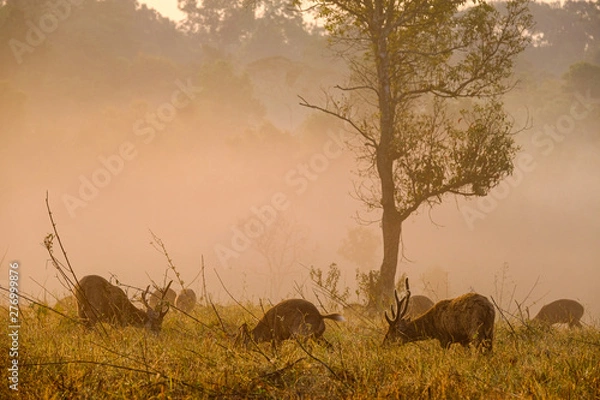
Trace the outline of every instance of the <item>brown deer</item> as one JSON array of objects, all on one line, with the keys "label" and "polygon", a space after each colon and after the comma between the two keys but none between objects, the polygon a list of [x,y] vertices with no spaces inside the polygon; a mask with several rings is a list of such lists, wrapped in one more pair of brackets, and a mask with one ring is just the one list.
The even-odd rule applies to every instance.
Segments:
[{"label": "brown deer", "polygon": [[79,280],[78,285],[74,290],[78,305],[78,313],[84,324],[89,328],[93,327],[97,322],[107,322],[114,325],[125,326],[144,327],[156,334],[160,332],[163,319],[168,310],[160,302],[153,310],[145,299],[150,287],[149,285],[142,296],[142,301],[147,311],[139,309],[132,304],[122,289],[110,283],[102,277],[95,275],[88,275]]},{"label": "brown deer", "polygon": [[415,295],[410,297],[407,310],[405,317],[412,318],[410,319],[417,317],[421,315],[430,309],[434,306],[434,302],[426,296],[422,295]]},{"label": "brown deer", "polygon": [[195,292],[191,289],[187,288],[188,289],[182,289],[175,299],[175,306],[180,310],[186,313],[191,312],[196,305],[197,299]]},{"label": "brown deer", "polygon": [[559,299],[543,306],[538,313],[532,320],[548,326],[558,323],[564,323],[568,324],[570,328],[576,327],[581,328],[582,326],[580,320],[584,312],[584,307],[577,301],[569,299]]},{"label": "brown deer", "polygon": [[394,292],[397,310],[397,315],[391,306],[392,319],[385,313],[385,317],[389,325],[389,329],[384,340],[384,344],[395,342],[405,343],[415,341],[431,339],[437,339],[443,348],[449,348],[452,343],[459,343],[466,348],[472,342],[484,352],[492,350],[493,331],[495,315],[495,311],[491,302],[483,296],[475,293],[468,293],[454,299],[440,301],[426,312],[413,320],[406,317],[410,295],[407,278],[405,285],[407,294],[400,300],[396,291]]},{"label": "brown deer", "polygon": [[335,321],[345,321],[344,317],[337,313],[326,315],[322,315],[312,303],[303,299],[288,299],[279,303],[265,313],[263,317],[252,331],[249,331],[246,322],[241,326],[239,336],[246,345],[251,338],[255,343],[269,341],[276,345],[285,340],[300,337],[309,337],[326,342],[322,337],[326,327],[323,319],[331,319]]}]

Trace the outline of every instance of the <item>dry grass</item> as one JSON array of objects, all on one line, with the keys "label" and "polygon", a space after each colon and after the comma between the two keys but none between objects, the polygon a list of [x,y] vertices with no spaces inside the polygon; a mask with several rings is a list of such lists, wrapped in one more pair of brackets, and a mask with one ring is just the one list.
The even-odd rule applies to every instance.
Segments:
[{"label": "dry grass", "polygon": [[[166,316],[162,334],[157,337],[136,328],[98,330],[87,332],[79,324],[37,307],[22,309],[19,351],[19,393],[21,399],[76,399],[80,398],[175,399],[222,398],[241,399],[375,399],[379,398],[428,399],[600,399],[600,331],[594,328],[572,331],[562,329],[542,330],[523,327],[514,332],[502,325],[496,327],[493,354],[488,357],[456,345],[445,351],[433,340],[399,346],[381,347],[385,330],[383,317],[371,321],[351,317],[347,323],[327,322],[326,339],[335,345],[330,350],[318,344],[288,341],[275,351],[268,343],[249,350],[235,347],[232,337],[226,334],[212,308],[197,307],[191,314],[200,322],[174,311]],[[217,307],[227,331],[233,335],[242,322],[256,323],[239,306]],[[5,339],[0,357],[3,366],[8,364],[8,347]],[[7,398],[8,386],[5,379],[0,388],[0,398]],[[0,321],[7,326],[7,312],[3,311]],[[255,315],[261,315],[260,309],[254,306]]]}]

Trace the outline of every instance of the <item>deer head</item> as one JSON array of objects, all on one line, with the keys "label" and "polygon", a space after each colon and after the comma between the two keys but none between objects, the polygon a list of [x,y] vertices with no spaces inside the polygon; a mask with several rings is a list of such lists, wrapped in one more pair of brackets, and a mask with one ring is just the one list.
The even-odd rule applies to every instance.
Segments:
[{"label": "deer head", "polygon": [[170,306],[169,302],[164,300],[173,281],[170,281],[164,290],[161,298],[154,308],[149,305],[146,297],[150,289],[150,285],[148,285],[146,289],[142,295],[142,302],[146,309],[145,327],[152,332],[159,333],[161,329],[163,320],[165,316],[169,310]]},{"label": "deer head", "polygon": [[394,311],[394,305],[390,306],[391,318],[387,315],[387,310],[384,314],[385,318],[389,325],[389,328],[384,340],[384,344],[389,342],[399,340],[403,342],[407,341],[407,337],[404,333],[406,329],[409,318],[404,318],[407,312],[411,293],[410,292],[408,282],[408,278],[406,278],[405,283],[406,292],[402,299],[400,299],[396,289],[394,293],[396,308]]}]

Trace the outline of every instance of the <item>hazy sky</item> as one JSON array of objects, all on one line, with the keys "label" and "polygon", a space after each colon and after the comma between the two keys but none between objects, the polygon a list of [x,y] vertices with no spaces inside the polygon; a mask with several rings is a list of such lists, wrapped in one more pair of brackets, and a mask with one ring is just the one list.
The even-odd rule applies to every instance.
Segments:
[{"label": "hazy sky", "polygon": [[148,7],[155,9],[165,16],[175,21],[177,21],[184,18],[185,14],[180,11],[177,6],[177,0],[140,0],[140,3],[148,5]]},{"label": "hazy sky", "polygon": [[[151,8],[155,9],[165,16],[175,21],[178,21],[186,16],[180,11],[177,6],[177,0],[138,0],[142,4],[147,4]],[[544,2],[553,3],[557,1],[549,0],[542,0],[539,2]]]},{"label": "hazy sky", "polygon": [[[362,205],[351,196],[354,158],[347,149],[342,156],[331,152],[331,139],[317,131],[305,149],[289,149],[279,154],[258,147],[243,151],[193,140],[198,135],[182,136],[197,127],[189,126],[184,112],[154,142],[147,144],[127,126],[118,129],[104,126],[104,121],[86,123],[87,114],[70,113],[66,106],[56,110],[48,105],[48,113],[56,113],[55,125],[64,128],[67,146],[57,151],[52,136],[44,133],[47,128],[31,122],[32,130],[23,135],[6,135],[0,150],[0,164],[16,173],[6,174],[7,188],[0,193],[0,225],[13,228],[0,230],[0,250],[8,260],[19,259],[23,264],[25,290],[37,296],[43,296],[40,286],[61,290],[41,242],[51,229],[44,203],[45,192],[50,191],[50,201],[69,255],[81,274],[95,273],[106,276],[115,272],[123,282],[144,286],[148,279],[160,280],[165,269],[165,257],[150,246],[149,228],[162,238],[188,285],[197,274],[203,256],[206,263],[210,293],[222,292],[215,271],[237,297],[254,299],[258,296],[274,299],[292,294],[293,283],[306,283],[309,266],[325,267],[334,261],[344,268],[346,284],[354,284],[355,266],[345,261],[337,251],[348,230],[357,226],[353,216]],[[584,138],[599,131],[596,126],[585,131],[586,119],[564,127],[570,116],[553,114],[548,121],[533,121],[532,129],[519,136],[523,147],[514,175],[486,197],[469,201],[450,199],[430,212],[425,207],[403,225],[403,245],[408,262],[403,262],[397,271],[409,274],[416,295],[423,290],[424,282],[436,272],[449,275],[449,288],[438,296],[454,296],[472,289],[493,297],[504,305],[526,300],[534,312],[545,302],[564,297],[579,299],[593,315],[600,316],[599,268],[600,206],[600,149]],[[310,237],[297,264],[283,268],[285,275],[272,280],[264,258],[252,249],[223,266],[215,249],[236,245],[236,229],[271,204],[276,203],[279,192],[286,196],[285,218],[296,232]],[[123,166],[106,187],[73,217],[60,199],[63,194],[77,194],[86,179],[102,169],[101,157],[110,157],[126,141],[133,141],[138,151],[135,158]],[[281,120],[303,120],[296,96],[314,86],[305,64],[289,101],[279,96],[287,87],[287,81],[276,74],[249,69],[257,93],[280,107]],[[146,4],[178,21],[176,0],[144,0]],[[572,103],[579,116],[586,109],[592,115],[600,100],[584,98],[586,104]],[[312,179],[301,179],[300,166],[312,162],[319,173]],[[546,126],[569,131],[563,137],[543,135]],[[379,251],[374,261],[360,266],[363,271],[379,268]],[[6,264],[0,268],[0,284],[5,284]],[[170,85],[164,91],[166,99],[178,86]],[[379,238],[380,232],[377,222],[369,228]],[[324,160],[323,154],[336,155]],[[200,287],[198,279],[192,287]]]}]

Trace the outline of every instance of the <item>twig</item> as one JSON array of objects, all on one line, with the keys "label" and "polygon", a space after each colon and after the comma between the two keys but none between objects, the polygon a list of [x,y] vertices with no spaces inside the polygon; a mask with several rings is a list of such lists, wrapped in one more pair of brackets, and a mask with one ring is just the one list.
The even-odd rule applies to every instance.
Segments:
[{"label": "twig", "polygon": [[333,369],[333,368],[310,352],[302,345],[301,341],[297,339],[296,341],[299,346],[308,356],[322,365],[331,373],[333,377],[339,381],[350,390],[354,393],[354,391],[351,386],[336,373]]},{"label": "twig", "polygon": [[217,277],[223,288],[232,300],[238,305],[245,311],[258,321],[259,319],[248,309],[239,302],[230,292],[224,284],[220,276],[216,270],[217,269],[213,269]]},{"label": "twig", "polygon": [[167,260],[168,266],[173,271],[178,282],[182,289],[184,289],[184,282],[180,279],[180,274],[177,270],[162,240],[151,230],[149,230],[155,242],[160,246],[161,250],[160,250],[154,246],[154,243],[151,243],[156,250],[160,252],[165,256]]},{"label": "twig", "polygon": [[[61,365],[78,364],[85,364],[102,366],[134,372],[143,373],[149,375],[155,375],[157,374],[162,377],[167,381],[178,382],[186,386],[203,392],[207,392],[206,388],[198,386],[165,374],[158,370],[134,368],[126,366],[90,360],[72,360],[68,361],[47,362],[35,363],[24,363],[23,367],[36,366]],[[116,355],[123,356],[122,354],[118,354]]]},{"label": "twig", "polygon": [[214,304],[210,299],[210,304],[220,324],[221,328],[227,337],[231,337],[230,336],[226,329],[223,321]]},{"label": "twig", "polygon": [[[83,301],[87,302],[88,309],[92,311],[97,317],[100,315],[99,311],[91,303],[81,288],[77,277],[71,264],[57,229],[49,203],[49,196],[47,191],[45,200],[49,217],[53,228],[54,234],[48,234],[44,240],[44,245],[50,256],[53,264],[67,284],[70,290],[73,290],[78,302]],[[75,282],[72,281],[64,270],[64,265],[53,255],[53,240],[55,236],[58,241],[59,245],[64,258],[67,264],[67,268]],[[96,326],[100,325],[102,332],[107,337],[108,333],[104,327],[100,324],[96,324]]]},{"label": "twig", "polygon": [[302,357],[292,362],[287,363],[286,365],[281,368],[275,370],[275,371],[265,374],[261,375],[255,379],[259,379],[262,381],[266,379],[281,379],[282,374],[287,370],[291,368],[300,362],[306,359],[305,357]]},{"label": "twig", "polygon": [[205,271],[205,267],[204,258],[202,254],[201,259],[201,273],[203,285],[202,284],[203,290],[203,296],[205,304],[205,307],[208,303],[208,296],[206,284]]},{"label": "twig", "polygon": [[499,311],[502,318],[503,319],[505,320],[514,336],[515,334],[516,336],[516,332],[509,320],[508,320],[504,314],[503,310],[500,308],[493,297],[494,296],[490,296],[491,299],[495,306],[498,310]]},{"label": "twig", "polygon": [[[47,305],[38,302],[22,292],[19,292],[19,298],[22,298],[31,303],[51,311],[69,320],[79,324],[83,323],[78,319],[73,318]],[[10,293],[9,289],[4,287],[0,286],[0,290]]]},{"label": "twig", "polygon": [[68,269],[76,283],[75,285],[60,267],[60,263],[57,261],[52,252],[52,235],[49,235],[45,238],[51,240],[49,241],[50,247],[46,246],[54,265],[61,274],[66,281],[74,287],[78,287],[79,286],[77,277],[71,264],[57,229],[49,203],[49,195],[47,190],[45,200],[49,217],[51,222],[54,233],[54,237],[56,237],[58,241],[61,251],[67,264]]}]

